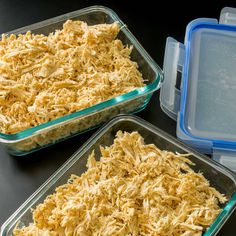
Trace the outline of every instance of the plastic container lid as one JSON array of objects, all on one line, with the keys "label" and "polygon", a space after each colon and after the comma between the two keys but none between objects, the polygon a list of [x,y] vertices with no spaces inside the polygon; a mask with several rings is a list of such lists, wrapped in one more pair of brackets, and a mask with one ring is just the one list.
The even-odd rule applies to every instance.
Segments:
[{"label": "plastic container lid", "polygon": [[[213,154],[213,158],[235,171],[236,171],[236,75],[236,9],[227,7],[222,9],[219,22],[215,19],[203,18],[197,19],[189,23],[186,29],[185,41],[183,45],[172,38],[167,38],[164,66],[164,80],[162,85],[160,98],[162,108],[169,116],[177,121],[177,137],[202,152]],[[176,88],[176,82],[178,71],[182,74],[180,90]]]}]

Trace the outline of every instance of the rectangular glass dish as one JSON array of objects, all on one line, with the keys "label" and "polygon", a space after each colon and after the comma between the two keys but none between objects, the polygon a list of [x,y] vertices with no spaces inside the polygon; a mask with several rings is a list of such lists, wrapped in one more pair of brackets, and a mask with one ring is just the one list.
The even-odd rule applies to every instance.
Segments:
[{"label": "rectangular glass dish", "polygon": [[28,225],[32,220],[32,214],[31,209],[36,207],[39,204],[50,194],[54,192],[55,188],[62,184],[66,183],[71,174],[80,175],[86,171],[86,165],[89,154],[94,150],[96,157],[100,156],[100,152],[99,145],[108,146],[112,144],[118,130],[126,131],[130,132],[137,131],[143,136],[145,143],[149,144],[151,143],[155,144],[158,148],[175,152],[184,153],[189,153],[193,154],[189,157],[196,165],[192,167],[196,172],[201,171],[206,179],[210,180],[210,184],[222,193],[229,199],[227,203],[221,206],[223,209],[212,225],[208,229],[204,234],[204,236],[216,235],[216,234],[220,229],[236,207],[236,176],[226,168],[206,157],[190,149],[179,141],[147,122],[134,116],[126,115],[120,115],[113,119],[96,133],[53,175],[5,222],[1,229],[1,236],[11,236],[15,225],[20,222],[19,226]]},{"label": "rectangular glass dish", "polygon": [[15,134],[6,134],[0,133],[0,143],[4,144],[11,154],[18,156],[25,155],[48,146],[62,140],[86,131],[99,125],[114,116],[121,113],[135,113],[140,111],[146,107],[154,91],[160,87],[160,83],[162,76],[162,71],[158,66],[142,47],[126,26],[112,10],[101,6],[94,6],[73,12],[44,21],[15,30],[7,33],[8,34],[22,34],[30,31],[35,34],[42,34],[47,35],[57,29],[61,29],[65,21],[69,19],[86,21],[88,25],[92,25],[104,23],[110,23],[117,22],[120,26],[120,31],[117,38],[121,40],[124,45],[133,45],[133,49],[131,55],[131,59],[137,63],[145,81],[146,86],[137,89],[130,92],[92,106],[87,108],[28,129],[22,131]]}]

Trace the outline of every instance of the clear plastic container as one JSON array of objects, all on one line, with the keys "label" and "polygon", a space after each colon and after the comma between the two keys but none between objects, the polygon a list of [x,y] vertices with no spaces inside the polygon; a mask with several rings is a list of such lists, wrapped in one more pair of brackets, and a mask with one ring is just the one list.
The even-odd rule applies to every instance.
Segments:
[{"label": "clear plastic container", "polygon": [[19,156],[24,155],[48,146],[52,144],[95,127],[106,121],[110,118],[121,113],[135,113],[145,108],[149,101],[154,91],[159,88],[162,75],[162,71],[158,66],[138,42],[126,26],[112,10],[101,6],[95,6],[76,11],[28,26],[9,32],[8,34],[12,33],[16,34],[23,33],[30,31],[37,34],[49,34],[49,33],[62,28],[64,22],[68,19],[85,21],[90,25],[105,23],[119,22],[121,29],[117,37],[126,45],[133,45],[133,50],[131,56],[132,60],[136,61],[139,66],[139,70],[142,74],[146,82],[146,86],[133,91],[111,99],[71,114],[23,131],[15,134],[8,135],[0,133],[0,143],[5,145],[11,154]]},{"label": "clear plastic container", "polygon": [[213,223],[204,234],[204,236],[216,235],[216,234],[220,229],[236,207],[236,177],[233,173],[216,162],[190,149],[174,138],[147,122],[134,116],[124,115],[119,115],[103,127],[86,142],[61,168],[38,189],[3,225],[1,229],[1,236],[8,236],[12,235],[13,230],[17,223],[20,222],[20,226],[27,225],[32,221],[32,214],[31,209],[36,207],[40,203],[42,203],[46,196],[54,192],[55,188],[60,185],[66,183],[71,174],[75,174],[80,175],[86,171],[86,166],[88,155],[94,150],[96,156],[100,156],[99,145],[108,146],[112,144],[116,133],[119,130],[131,132],[132,131],[138,131],[143,136],[146,143],[153,143],[161,149],[182,153],[189,153],[193,154],[189,157],[196,165],[192,168],[196,171],[200,171],[209,180],[211,185],[221,192],[225,194],[229,200],[225,205],[222,205],[223,210]]}]

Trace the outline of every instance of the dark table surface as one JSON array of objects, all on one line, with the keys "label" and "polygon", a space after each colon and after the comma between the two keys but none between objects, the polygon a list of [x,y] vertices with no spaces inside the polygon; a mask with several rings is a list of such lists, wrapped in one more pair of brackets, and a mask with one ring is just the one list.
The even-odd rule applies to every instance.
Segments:
[{"label": "dark table surface", "polygon": [[[136,1],[136,3],[127,1],[72,1],[45,1],[33,0],[29,1],[11,0],[0,0],[0,33],[6,32],[14,29],[85,7],[93,5],[103,5],[112,8],[128,26],[129,28],[147,51],[162,68],[166,36],[171,36],[183,42],[186,26],[191,20],[201,17],[218,18],[222,7],[227,6],[236,7],[236,1],[190,1],[187,5],[180,2],[163,1],[158,8],[152,1]],[[13,157],[6,153],[4,147],[0,147],[0,225],[59,167],[95,132],[91,131],[38,152],[24,157]],[[162,111],[159,104],[159,92],[156,92],[152,98],[150,103],[146,109],[137,115],[143,118],[174,136],[175,134],[176,123],[165,115]],[[234,212],[228,221],[223,227],[218,235],[236,235],[236,212]]]}]

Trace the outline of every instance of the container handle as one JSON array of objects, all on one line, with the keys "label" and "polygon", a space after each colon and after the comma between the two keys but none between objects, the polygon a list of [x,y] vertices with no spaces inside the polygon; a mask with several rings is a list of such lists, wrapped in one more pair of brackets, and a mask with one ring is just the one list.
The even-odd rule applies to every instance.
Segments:
[{"label": "container handle", "polygon": [[182,74],[183,67],[185,59],[185,48],[183,44],[177,41],[171,37],[168,37],[166,43],[164,62],[164,79],[162,82],[160,96],[160,100],[161,106],[164,112],[171,118],[175,120],[177,120],[177,115],[179,111],[180,105],[180,91],[177,87],[176,89],[177,73],[178,71]]},{"label": "container handle", "polygon": [[229,150],[217,148],[214,147],[213,150],[212,158],[216,161],[230,169],[231,171],[236,172],[236,152],[233,150]]},{"label": "container handle", "polygon": [[221,10],[219,23],[222,24],[232,25],[236,25],[236,8],[226,7],[225,7]]}]

